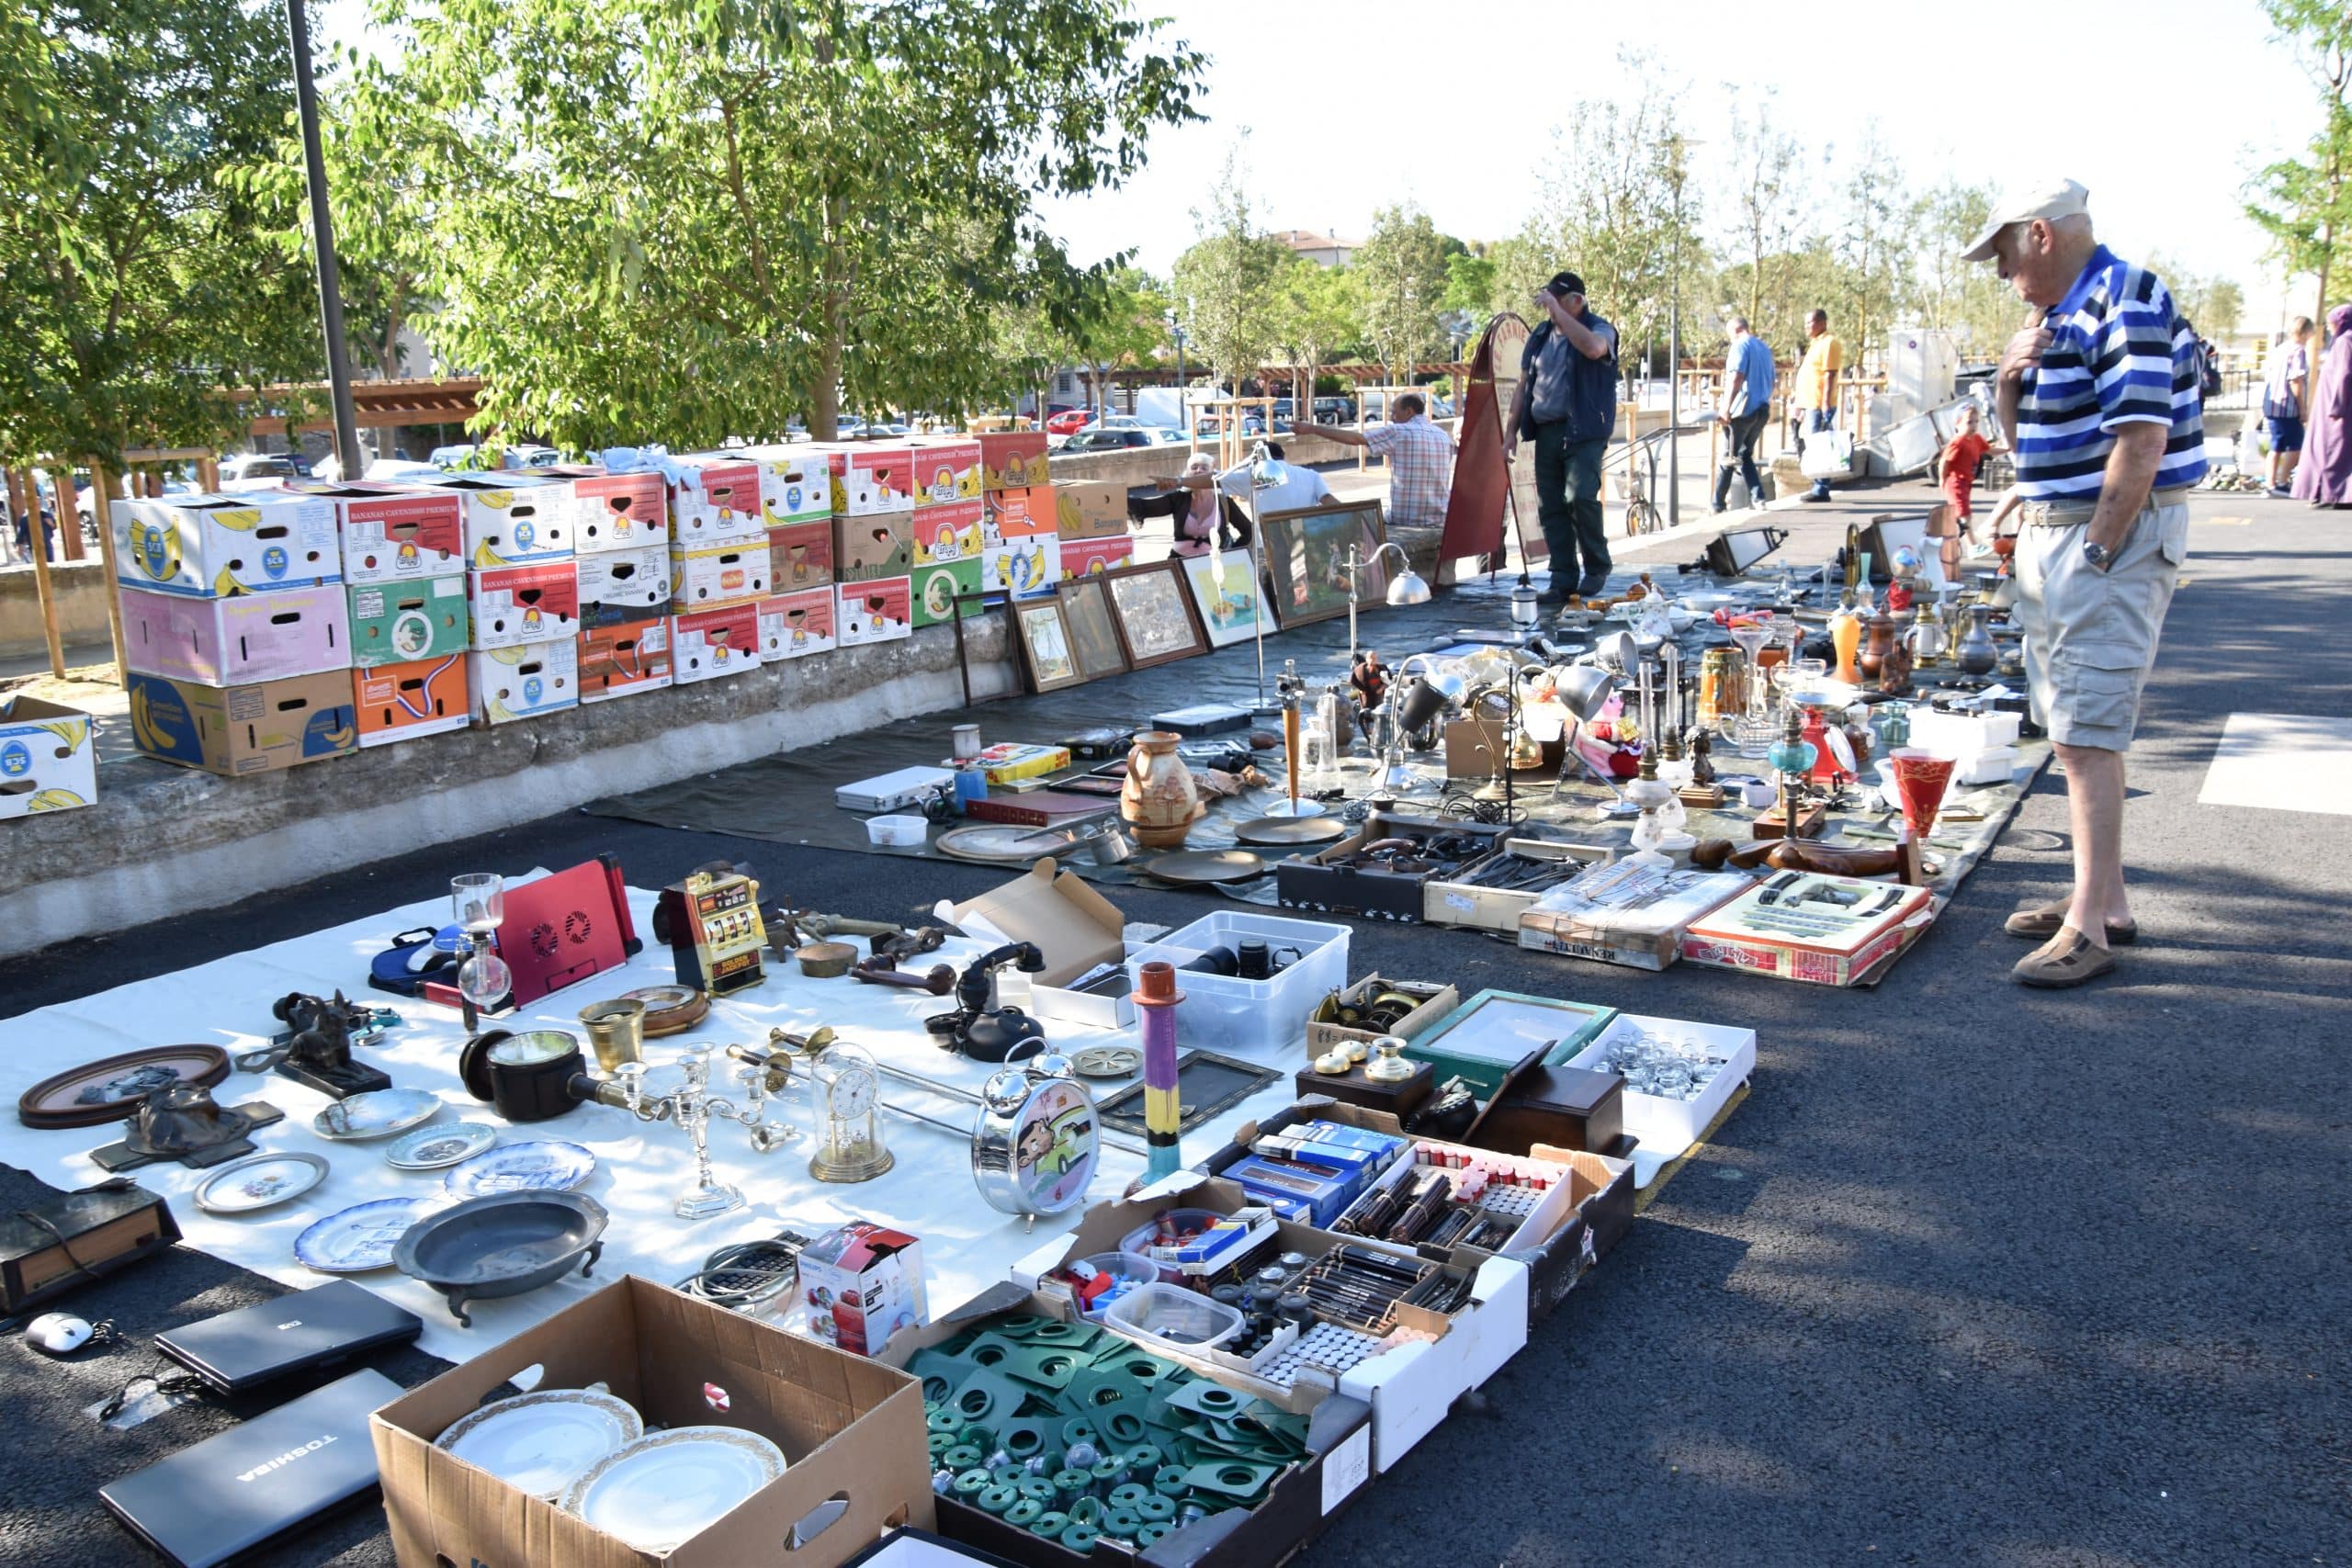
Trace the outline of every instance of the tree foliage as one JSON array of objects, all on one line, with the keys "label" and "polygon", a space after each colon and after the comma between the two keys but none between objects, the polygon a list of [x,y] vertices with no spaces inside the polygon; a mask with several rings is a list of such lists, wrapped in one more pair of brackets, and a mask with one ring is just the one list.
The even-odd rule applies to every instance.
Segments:
[{"label": "tree foliage", "polygon": [[1280,329],[1276,284],[1294,257],[1288,248],[1259,225],[1247,191],[1238,148],[1228,152],[1220,179],[1207,207],[1193,213],[1197,239],[1173,264],[1173,291],[1188,324],[1195,352],[1219,383],[1238,395],[1241,381],[1269,361],[1279,345]]},{"label": "tree foliage", "polygon": [[396,34],[395,58],[354,81],[364,127],[417,171],[417,204],[432,232],[425,282],[443,302],[433,331],[443,356],[483,377],[483,416],[578,447],[631,439],[690,446],[779,434],[796,415],[827,436],[842,408],[956,412],[1017,389],[1025,372],[997,355],[1004,310],[1032,310],[1073,341],[1101,319],[1114,266],[1076,266],[1036,216],[1036,199],[1114,187],[1142,167],[1151,130],[1193,118],[1204,57],[1109,0],[801,0],[788,6],[754,0],[376,0],[375,21]]},{"label": "tree foliage", "polygon": [[260,242],[295,220],[281,197],[247,188],[233,174],[272,157],[293,95],[282,10],[241,0],[70,0],[43,8],[10,6],[0,23],[0,102],[11,118],[0,164],[9,193],[0,214],[0,450],[20,459],[45,455],[118,460],[124,447],[221,442],[237,429],[240,414],[222,389],[316,375],[321,357],[315,295],[302,265]]},{"label": "tree foliage", "polygon": [[1278,275],[1275,305],[1275,344],[1282,359],[1300,372],[1299,381],[1310,387],[1319,367],[1363,336],[1362,302],[1356,277],[1347,270],[1327,267],[1304,256],[1294,256]]},{"label": "tree foliage", "polygon": [[[2302,158],[2279,160],[2260,170],[2249,183],[2245,211],[2269,238],[2275,254],[2291,272],[2313,274],[2317,282],[2312,314],[2320,341],[2326,340],[2325,308],[2332,300],[2331,276],[2337,276],[2347,233],[2352,233],[2352,12],[2326,0],[2264,0],[2264,9],[2276,33],[2300,61],[2319,98],[2320,124]],[[2320,356],[2311,355],[2314,383]]]},{"label": "tree foliage", "polygon": [[1369,233],[1351,259],[1361,300],[1363,334],[1393,378],[1409,381],[1414,363],[1429,355],[1444,339],[1440,319],[1445,308],[1450,256],[1462,251],[1461,243],[1441,233],[1426,211],[1410,203],[1378,209]]}]

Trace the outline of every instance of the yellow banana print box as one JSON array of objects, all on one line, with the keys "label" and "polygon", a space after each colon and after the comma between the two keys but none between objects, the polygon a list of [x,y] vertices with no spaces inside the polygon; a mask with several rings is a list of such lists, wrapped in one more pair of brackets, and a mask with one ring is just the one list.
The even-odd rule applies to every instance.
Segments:
[{"label": "yellow banana print box", "polygon": [[420,482],[431,488],[457,492],[463,503],[464,536],[468,565],[477,570],[570,559],[575,556],[573,531],[574,499],[569,481],[510,471],[460,472]]},{"label": "yellow banana print box", "polygon": [[128,692],[134,743],[141,752],[157,760],[230,776],[267,772],[354,751],[356,746],[356,717],[352,677],[346,670],[224,688],[132,672]]},{"label": "yellow banana print box", "polygon": [[917,510],[963,502],[978,502],[983,491],[982,445],[977,437],[951,436],[920,436],[914,440],[912,469],[912,500]]},{"label": "yellow banana print box", "polygon": [[96,794],[92,718],[88,714],[28,696],[0,697],[0,819],[91,805]]},{"label": "yellow banana print box", "polygon": [[195,492],[158,499],[121,500],[111,508],[117,579],[130,587],[195,597],[221,597],[339,583],[344,577],[334,507],[324,500],[271,489],[224,494]]}]

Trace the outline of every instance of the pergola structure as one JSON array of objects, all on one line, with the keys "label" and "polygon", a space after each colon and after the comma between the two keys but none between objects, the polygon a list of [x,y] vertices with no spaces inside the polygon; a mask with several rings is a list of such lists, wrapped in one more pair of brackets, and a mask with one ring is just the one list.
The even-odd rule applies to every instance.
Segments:
[{"label": "pergola structure", "polygon": [[[391,428],[408,425],[464,423],[479,412],[478,396],[482,383],[476,378],[401,378],[354,382],[352,390],[356,423],[361,428]],[[276,410],[275,413],[257,413],[249,425],[253,434],[292,437],[306,431],[332,431],[333,420],[324,383],[312,385],[280,385],[230,392],[232,400]],[[285,411],[298,404],[319,409],[318,416],[295,419]]]}]

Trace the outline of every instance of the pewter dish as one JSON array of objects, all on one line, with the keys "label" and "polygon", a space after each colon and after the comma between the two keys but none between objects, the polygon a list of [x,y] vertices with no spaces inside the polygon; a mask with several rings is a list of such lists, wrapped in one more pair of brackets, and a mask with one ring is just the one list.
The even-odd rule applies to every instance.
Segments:
[{"label": "pewter dish", "polygon": [[659,1555],[684,1542],[785,1473],[787,1461],[776,1445],[754,1433],[736,1427],[711,1426],[682,1427],[647,1435],[601,1461],[564,1492],[563,1508],[640,1551]]},{"label": "pewter dish", "polygon": [[467,1303],[521,1294],[554,1282],[576,1269],[587,1275],[601,1252],[601,1235],[609,1219],[602,1206],[582,1194],[560,1192],[505,1192],[469,1200],[429,1215],[399,1237],[391,1258],[403,1272],[442,1292],[459,1324],[471,1326]]},{"label": "pewter dish", "polygon": [[412,1171],[435,1170],[470,1158],[493,1146],[498,1136],[495,1129],[484,1123],[461,1122],[454,1124],[422,1127],[397,1139],[387,1148],[387,1162],[396,1168]]},{"label": "pewter dish", "polygon": [[401,1134],[431,1119],[442,1108],[438,1097],[421,1089],[392,1088],[356,1094],[329,1104],[312,1119],[312,1130],[321,1137],[339,1141],[368,1141]]},{"label": "pewter dish", "polygon": [[565,1191],[577,1188],[595,1170],[596,1159],[585,1147],[568,1142],[547,1140],[510,1144],[483,1152],[450,1170],[445,1179],[445,1189],[453,1198],[470,1199],[502,1192]]},{"label": "pewter dish", "polygon": [[313,1189],[324,1180],[330,1168],[324,1159],[308,1153],[260,1153],[214,1171],[195,1190],[194,1198],[200,1210],[224,1215],[252,1213],[285,1202]]},{"label": "pewter dish", "polygon": [[552,1502],[570,1485],[603,1459],[643,1436],[643,1423],[637,1411],[623,1400],[596,1389],[538,1390],[477,1408],[443,1431],[434,1445],[529,1494]]},{"label": "pewter dish", "polygon": [[397,1197],[372,1201],[349,1207],[315,1222],[297,1237],[293,1247],[298,1260],[316,1271],[331,1273],[358,1273],[391,1266],[395,1249],[406,1232],[435,1210],[435,1201],[419,1197]]}]

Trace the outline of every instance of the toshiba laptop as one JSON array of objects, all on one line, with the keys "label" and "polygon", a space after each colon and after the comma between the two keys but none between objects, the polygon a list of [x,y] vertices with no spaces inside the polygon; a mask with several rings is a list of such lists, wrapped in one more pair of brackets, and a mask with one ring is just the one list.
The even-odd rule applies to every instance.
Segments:
[{"label": "toshiba laptop", "polygon": [[400,1395],[401,1388],[379,1371],[362,1370],[101,1488],[100,1499],[130,1530],[182,1568],[212,1568],[376,1487],[379,1476],[368,1426],[370,1413]]},{"label": "toshiba laptop", "polygon": [[155,1337],[158,1349],[190,1370],[219,1393],[236,1394],[296,1372],[319,1369],[382,1346],[410,1342],[421,1333],[421,1319],[350,1280],[336,1280],[169,1330]]}]

